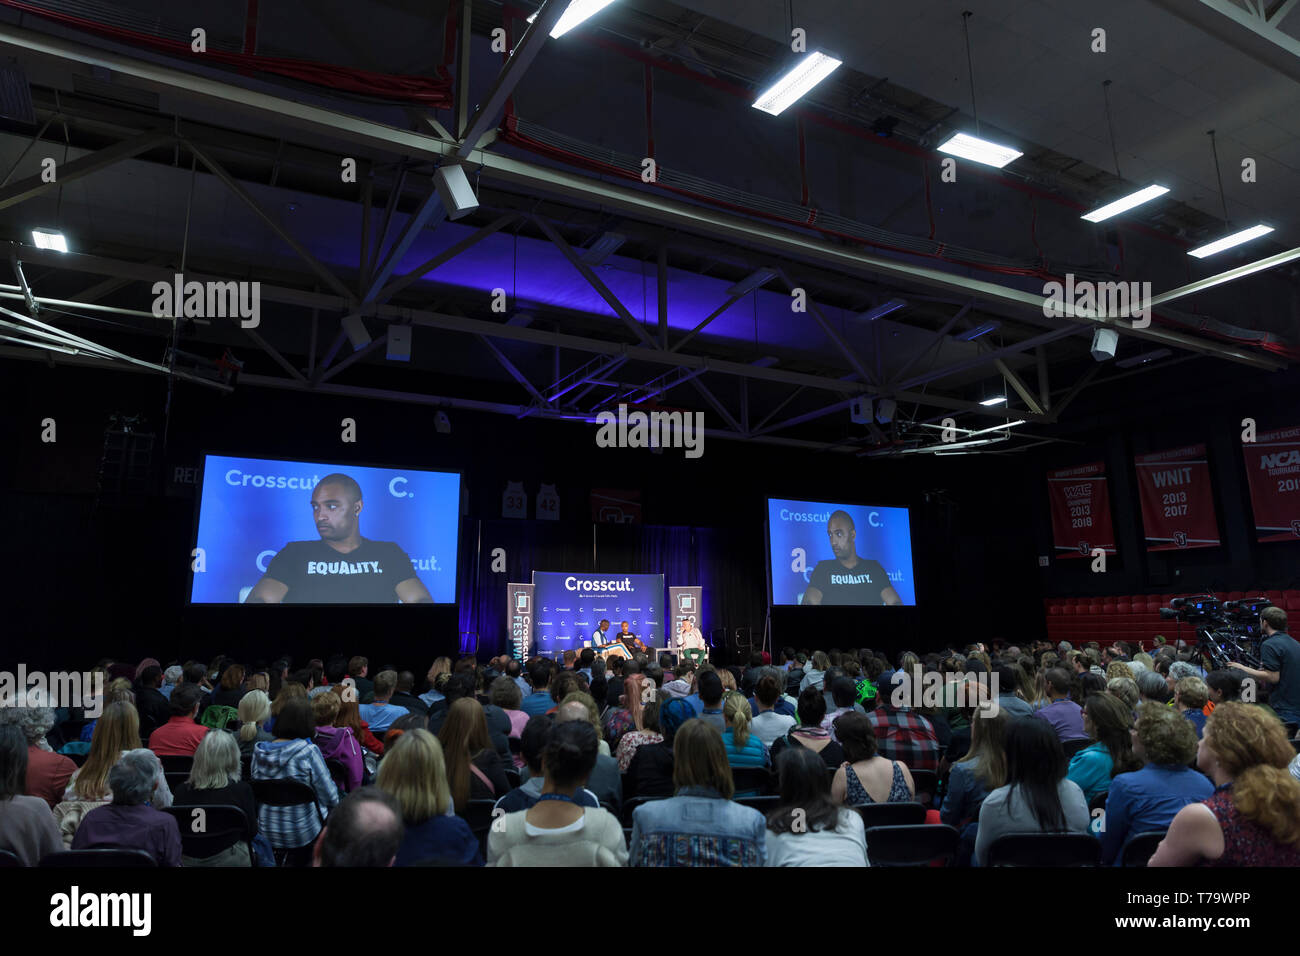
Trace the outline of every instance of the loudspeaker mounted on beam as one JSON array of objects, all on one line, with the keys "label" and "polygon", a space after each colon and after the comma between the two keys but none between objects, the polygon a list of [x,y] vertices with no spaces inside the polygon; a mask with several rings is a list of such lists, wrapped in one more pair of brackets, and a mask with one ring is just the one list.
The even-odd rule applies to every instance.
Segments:
[{"label": "loudspeaker mounted on beam", "polygon": [[1091,355],[1097,362],[1103,362],[1115,358],[1118,340],[1118,334],[1114,329],[1100,328],[1095,331],[1091,348]]},{"label": "loudspeaker mounted on beam", "polygon": [[435,175],[435,184],[448,218],[452,220],[458,219],[477,209],[479,204],[462,165],[445,165],[438,168]]}]

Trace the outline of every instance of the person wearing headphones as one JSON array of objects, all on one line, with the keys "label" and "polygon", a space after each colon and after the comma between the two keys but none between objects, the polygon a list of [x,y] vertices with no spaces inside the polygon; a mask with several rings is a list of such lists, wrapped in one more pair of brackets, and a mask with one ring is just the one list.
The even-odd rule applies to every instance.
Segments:
[{"label": "person wearing headphones", "polygon": [[360,485],[348,475],[337,473],[323,477],[314,489],[310,502],[320,541],[290,541],[274,556],[265,573],[247,596],[245,603],[307,603],[326,604],[433,603],[430,593],[417,576],[409,555],[394,542],[375,541],[362,537],[359,526],[364,505]]}]

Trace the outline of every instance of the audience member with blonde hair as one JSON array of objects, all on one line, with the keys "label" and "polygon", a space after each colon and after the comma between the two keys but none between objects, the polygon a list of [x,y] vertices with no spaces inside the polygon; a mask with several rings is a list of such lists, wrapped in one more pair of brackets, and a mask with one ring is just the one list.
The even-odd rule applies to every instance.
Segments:
[{"label": "audience member with blonde hair", "polygon": [[1204,709],[1209,698],[1208,687],[1201,678],[1193,676],[1180,678],[1176,683],[1174,690],[1174,709],[1193,725],[1198,739],[1202,737],[1207,718]]},{"label": "audience member with blonde hair", "polygon": [[405,866],[432,861],[448,865],[484,865],[478,842],[465,820],[451,813],[451,796],[442,746],[437,737],[425,729],[415,729],[402,734],[392,745],[380,765],[376,782],[378,787],[394,796],[401,807],[405,831],[394,866]]},{"label": "audience member with blonde hair", "polygon": [[236,806],[245,816],[245,830],[242,834],[234,833],[218,834],[204,841],[194,856],[182,855],[182,865],[204,867],[246,867],[254,864],[250,856],[250,842],[258,832],[257,808],[251,786],[241,779],[240,749],[235,736],[228,733],[206,734],[195,751],[193,763],[188,779],[174,793],[174,806]]},{"label": "audience member with blonde hair", "polygon": [[729,765],[734,768],[770,768],[771,760],[767,746],[751,730],[753,715],[748,701],[742,693],[733,690],[726,693],[723,699],[723,713],[726,729],[722,735]]},{"label": "audience member with blonde hair", "polygon": [[251,755],[257,742],[274,740],[273,735],[263,728],[271,716],[272,708],[271,703],[265,691],[260,689],[252,689],[241,698],[237,709],[240,726],[238,734],[238,745],[241,755]]},{"label": "audience member with blonde hair", "polygon": [[1183,807],[1175,816],[1165,837],[1148,866],[1300,866],[1300,782],[1287,771],[1295,755],[1281,722],[1258,707],[1238,702],[1224,702],[1208,717],[1197,755],[1197,766],[1214,781],[1215,791],[1209,799]]}]

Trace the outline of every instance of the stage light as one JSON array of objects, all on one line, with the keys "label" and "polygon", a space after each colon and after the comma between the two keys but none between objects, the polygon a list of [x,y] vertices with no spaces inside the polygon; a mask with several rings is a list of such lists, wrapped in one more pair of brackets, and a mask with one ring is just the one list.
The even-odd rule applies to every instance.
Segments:
[{"label": "stage light", "polygon": [[1157,185],[1152,185],[1147,187],[1083,215],[1081,218],[1093,222],[1100,222],[1129,210],[1154,199],[1168,192],[1169,188]]},{"label": "stage light", "polygon": [[859,318],[866,321],[873,321],[884,316],[907,306],[907,302],[901,299],[895,298],[881,305],[860,314]]},{"label": "stage light", "polygon": [[1094,333],[1091,348],[1091,356],[1098,362],[1103,362],[1114,358],[1118,342],[1118,334],[1115,330],[1107,328],[1099,328]]},{"label": "stage light", "polygon": [[1022,155],[1021,151],[962,133],[956,133],[938,148],[939,151],[993,167],[1001,168]]},{"label": "stage light", "polygon": [[761,287],[777,275],[774,270],[763,268],[756,271],[749,276],[730,287],[727,291],[729,297],[741,297]]},{"label": "stage light", "polygon": [[818,51],[810,52],[786,74],[761,94],[753,104],[754,108],[777,116],[815,87],[841,65],[841,61]]},{"label": "stage light", "polygon": [[66,238],[62,232],[58,230],[43,228],[33,229],[32,235],[36,248],[57,251],[63,253],[68,252]]},{"label": "stage light", "polygon": [[398,361],[409,362],[411,357],[412,326],[405,326],[392,325],[388,328],[386,341],[387,351],[387,360],[392,361]]},{"label": "stage light", "polygon": [[990,321],[975,327],[955,337],[963,341],[972,341],[977,338],[1000,328],[1001,323],[998,321]]},{"label": "stage light", "polygon": [[458,165],[445,165],[438,168],[435,175],[435,184],[441,201],[449,219],[456,220],[476,210],[479,204],[462,166]]},{"label": "stage light", "polygon": [[580,258],[586,264],[592,266],[600,266],[626,242],[626,236],[611,232],[606,232],[596,239],[588,249],[584,250]]},{"label": "stage light", "polygon": [[986,407],[994,406],[1005,403],[1007,400],[1005,396],[998,396],[983,400],[979,404]]},{"label": "stage light", "polygon": [[351,314],[344,317],[341,321],[342,327],[354,351],[358,351],[371,343],[372,339],[361,317],[355,314]]},{"label": "stage light", "polygon": [[1272,227],[1259,224],[1252,227],[1222,238],[1208,244],[1189,251],[1189,255],[1199,258],[1204,258],[1245,243],[1274,231]]},{"label": "stage light", "polygon": [[[611,4],[615,0],[572,0],[548,36],[552,38],[559,38]],[[537,16],[536,12],[527,18],[527,22],[533,23]]]}]

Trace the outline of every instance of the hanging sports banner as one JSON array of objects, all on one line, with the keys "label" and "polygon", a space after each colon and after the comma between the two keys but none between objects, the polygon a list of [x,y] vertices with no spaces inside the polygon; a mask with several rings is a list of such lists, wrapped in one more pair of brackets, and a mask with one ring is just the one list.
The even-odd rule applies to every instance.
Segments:
[{"label": "hanging sports banner", "polygon": [[1153,551],[1214,547],[1221,543],[1217,522],[1205,443],[1135,457],[1135,463],[1147,549]]},{"label": "hanging sports banner", "polygon": [[508,605],[508,617],[511,628],[511,646],[515,659],[523,661],[528,659],[533,639],[533,624],[534,618],[533,607],[534,587],[533,583],[507,583]]},{"label": "hanging sports banner", "polygon": [[1258,434],[1256,442],[1242,444],[1258,540],[1262,542],[1300,539],[1300,427]]},{"label": "hanging sports banner", "polygon": [[1048,473],[1049,495],[1055,551],[1058,558],[1089,557],[1094,549],[1099,548],[1110,554],[1116,553],[1105,471],[1102,461]]}]

